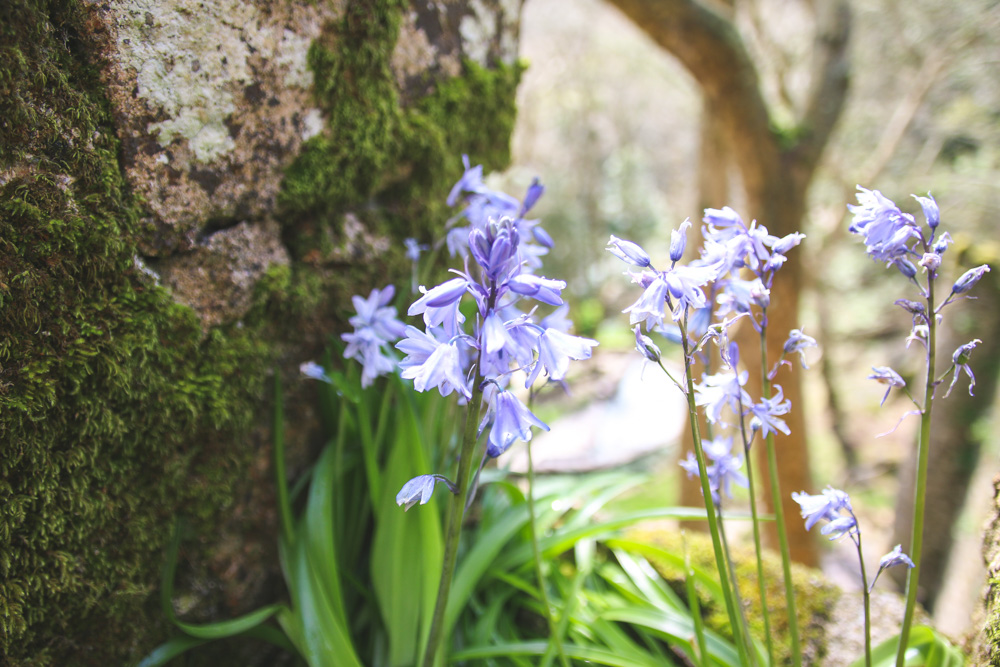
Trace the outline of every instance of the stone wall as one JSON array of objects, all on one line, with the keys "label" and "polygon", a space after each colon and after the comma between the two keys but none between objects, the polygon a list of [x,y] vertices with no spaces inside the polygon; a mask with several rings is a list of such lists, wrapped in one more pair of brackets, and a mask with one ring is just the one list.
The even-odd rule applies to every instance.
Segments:
[{"label": "stone wall", "polygon": [[[134,660],[168,635],[155,597],[162,552],[177,513],[189,517],[194,538],[186,542],[188,600],[204,617],[227,617],[282,594],[275,586],[274,519],[269,467],[268,378],[277,370],[291,382],[299,363],[315,357],[345,319],[351,295],[407,274],[400,239],[433,240],[448,217],[442,201],[460,172],[462,152],[491,169],[504,167],[515,113],[519,0],[426,2],[369,1],[14,0],[0,4],[0,581],[0,654],[9,665],[123,664]],[[288,396],[292,469],[307,464],[316,432],[308,395],[293,388]]]}]

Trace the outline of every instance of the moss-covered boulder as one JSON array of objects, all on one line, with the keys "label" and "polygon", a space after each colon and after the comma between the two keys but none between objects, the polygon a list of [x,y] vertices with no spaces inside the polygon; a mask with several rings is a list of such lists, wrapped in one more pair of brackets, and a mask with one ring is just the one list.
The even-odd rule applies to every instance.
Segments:
[{"label": "moss-covered boulder", "polygon": [[[506,164],[519,69],[515,59],[519,3],[307,2],[148,0],[96,3],[80,0],[13,0],[0,4],[0,652],[8,665],[122,664],[133,661],[167,634],[155,600],[157,574],[175,514],[190,516],[200,541],[187,542],[191,574],[221,581],[214,589],[194,587],[202,614],[228,616],[274,595],[273,509],[267,451],[267,378],[275,369],[290,376],[342,326],[350,295],[403,276],[401,238],[433,239],[448,216],[441,203],[460,171],[462,152],[494,169]],[[309,400],[290,395],[291,455],[307,461],[311,428]]]}]

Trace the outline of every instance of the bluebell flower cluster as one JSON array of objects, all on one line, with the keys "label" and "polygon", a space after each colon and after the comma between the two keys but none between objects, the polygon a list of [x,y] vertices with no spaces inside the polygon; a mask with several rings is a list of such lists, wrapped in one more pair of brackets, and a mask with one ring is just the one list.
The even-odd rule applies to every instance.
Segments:
[{"label": "bluebell flower cluster", "polygon": [[[713,501],[717,507],[721,506],[722,495],[732,498],[731,485],[734,483],[744,488],[748,488],[748,479],[740,470],[743,464],[742,459],[731,453],[733,441],[731,437],[720,436],[713,439],[704,441],[703,446],[706,457],[712,462],[706,470]],[[693,452],[689,452],[688,457],[680,462],[681,467],[686,471],[689,477],[697,477],[699,473],[698,464]]]},{"label": "bluebell flower cluster", "polygon": [[395,293],[395,287],[390,285],[380,290],[374,288],[366,299],[355,295],[351,299],[357,313],[348,320],[354,328],[354,332],[342,334],[341,337],[347,344],[344,354],[345,358],[358,360],[362,365],[362,374],[361,383],[363,388],[370,386],[376,377],[393,372],[396,366],[395,358],[390,354],[391,345],[403,335],[406,326],[396,318],[396,308],[390,305]]},{"label": "bluebell flower cluster", "polygon": [[852,508],[849,496],[846,492],[828,486],[821,494],[813,495],[802,492],[792,494],[792,498],[800,505],[801,515],[805,520],[805,529],[809,530],[820,521],[828,522],[821,529],[821,534],[830,536],[831,541],[847,535],[854,537],[858,534],[857,521]]},{"label": "bluebell flower cluster", "polygon": [[[921,207],[926,226],[919,225],[913,215],[902,212],[894,203],[879,192],[858,186],[858,205],[847,205],[854,216],[849,231],[863,237],[869,255],[874,259],[896,267],[907,278],[915,284],[923,298],[931,300],[935,280],[942,264],[943,256],[952,242],[950,234],[940,230],[941,219],[939,206],[931,195],[924,197],[913,195]],[[954,283],[947,297],[929,313],[929,306],[907,299],[900,299],[895,302],[912,316],[912,327],[906,343],[918,342],[927,349],[929,317],[940,319],[943,309],[958,299],[967,298],[966,294],[991,270],[987,264],[966,270]],[[978,339],[957,348],[952,358],[954,372],[947,396],[963,371],[970,378],[969,391],[971,395],[975,385],[975,378],[967,362],[972,349],[979,343]],[[897,372],[887,367],[877,367],[869,377],[888,386],[882,405],[893,387],[904,387],[905,383]],[[926,287],[917,282],[918,266],[928,275]]]},{"label": "bluebell flower cluster", "polygon": [[[563,383],[571,360],[589,359],[597,341],[569,334],[571,325],[562,296],[565,282],[538,275],[542,259],[553,243],[538,221],[525,218],[545,189],[536,179],[528,189],[523,202],[483,184],[482,166],[471,167],[465,157],[466,171],[447,197],[449,205],[465,204],[445,239],[450,252],[464,261],[464,268],[451,270],[455,277],[430,288],[420,287],[420,295],[409,307],[406,315],[422,317],[424,327],[406,326],[396,347],[404,356],[399,365],[403,379],[413,379],[416,391],[436,390],[444,396],[456,393],[464,403],[474,398],[476,389],[481,389],[485,406],[478,433],[489,431],[485,451],[490,458],[500,456],[517,440],[530,441],[533,428],[549,429],[509,388],[514,372],[523,372],[527,389],[541,380]],[[546,317],[537,317],[538,307],[555,307]]]},{"label": "bluebell flower cluster", "polygon": [[[684,343],[692,355],[700,355],[708,369],[706,343],[715,342],[724,367],[694,383],[696,406],[703,408],[710,425],[740,431],[745,419],[749,420],[751,434],[790,433],[782,416],[790,411],[790,402],[784,398],[780,385],[775,387],[775,396],[754,402],[745,388],[749,373],[738,370],[739,349],[729,341],[728,330],[737,320],[746,319],[760,332],[767,324],[767,312],[774,275],[785,263],[787,254],[805,238],[799,232],[780,237],[769,234],[767,228],[754,222],[748,226],[732,208],[706,209],[702,223],[703,244],[698,257],[684,265],[680,263],[687,249],[687,234],[693,223],[688,219],[671,232],[668,268],[658,269],[649,253],[635,242],[611,236],[606,250],[633,268],[626,273],[643,291],[637,300],[626,308],[635,336],[637,350],[647,359],[659,362],[660,350],[642,330],[660,333],[674,343]],[[817,345],[814,339],[795,329],[785,345],[785,354],[798,354],[805,365],[805,349]],[[713,459],[708,474],[713,495],[717,495],[716,480],[725,471],[735,470],[729,458]],[[681,463],[691,473],[693,458]],[[706,443],[706,455],[713,458]],[[705,442],[720,442],[717,438]]]}]

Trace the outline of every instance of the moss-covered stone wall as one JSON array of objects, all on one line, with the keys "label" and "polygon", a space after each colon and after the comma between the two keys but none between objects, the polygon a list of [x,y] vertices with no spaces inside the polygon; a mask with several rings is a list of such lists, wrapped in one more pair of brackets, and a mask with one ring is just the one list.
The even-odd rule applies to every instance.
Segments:
[{"label": "moss-covered stone wall", "polygon": [[[6,665],[128,664],[164,638],[168,632],[156,608],[156,582],[165,542],[177,512],[193,518],[200,539],[191,558],[210,564],[216,573],[239,569],[241,531],[256,530],[273,539],[267,464],[267,378],[274,368],[290,376],[341,328],[350,295],[405,274],[399,242],[406,235],[429,241],[444,225],[443,198],[461,171],[462,152],[492,169],[506,165],[519,69],[509,58],[519,3],[450,3],[443,10],[391,0],[324,5],[325,19],[307,48],[310,112],[295,140],[271,141],[278,188],[250,197],[240,183],[267,177],[247,167],[255,153],[240,154],[241,127],[223,107],[220,122],[233,142],[232,151],[209,149],[180,132],[162,135],[172,116],[108,73],[123,71],[113,44],[142,37],[109,38],[108,6],[79,0],[13,0],[0,4],[0,654]],[[180,187],[204,189],[208,209],[171,227]],[[244,598],[274,593],[264,585],[232,586],[226,604],[237,610],[260,602]],[[266,110],[270,99],[256,96],[255,80],[240,80],[244,100]],[[299,408],[298,449],[306,457],[309,409]],[[265,549],[251,578],[263,582],[276,565]],[[153,35],[165,19],[151,9],[138,14]],[[273,19],[277,4],[261,2],[254,10]],[[288,110],[292,99],[276,95],[273,107]],[[249,76],[268,76],[250,59]],[[253,245],[264,237],[267,253]]]}]

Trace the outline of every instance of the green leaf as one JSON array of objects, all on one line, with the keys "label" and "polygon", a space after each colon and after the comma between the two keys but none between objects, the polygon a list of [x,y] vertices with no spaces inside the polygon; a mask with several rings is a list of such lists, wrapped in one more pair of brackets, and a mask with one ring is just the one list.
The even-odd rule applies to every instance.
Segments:
[{"label": "green leaf", "polygon": [[[911,629],[905,660],[906,667],[963,667],[966,663],[963,653],[945,637],[928,626],[918,625]],[[894,667],[899,641],[898,634],[881,643],[872,650],[872,667]],[[865,661],[863,656],[850,665],[852,667],[864,667]]]}]

